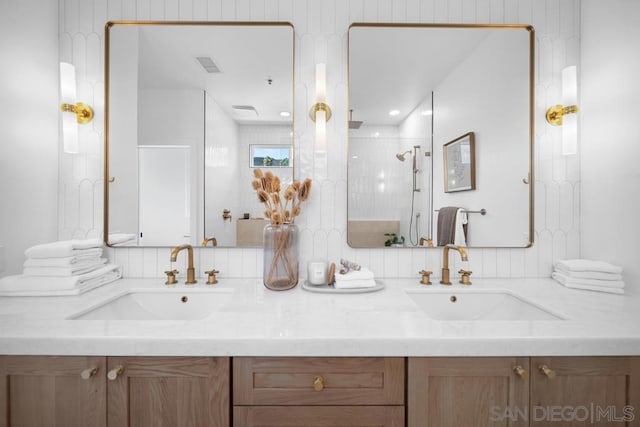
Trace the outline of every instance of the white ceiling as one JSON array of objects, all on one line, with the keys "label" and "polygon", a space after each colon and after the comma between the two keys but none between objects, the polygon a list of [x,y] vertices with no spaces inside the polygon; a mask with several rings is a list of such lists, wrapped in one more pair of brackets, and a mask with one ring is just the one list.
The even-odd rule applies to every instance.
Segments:
[{"label": "white ceiling", "polygon": [[[267,26],[245,25],[139,25],[139,88],[144,89],[203,89],[236,121],[246,123],[290,123],[292,119],[279,116],[281,111],[293,112],[293,29],[287,25]],[[222,72],[215,74],[208,74],[194,57],[207,56],[212,58]],[[252,105],[259,114],[239,114],[230,107],[233,105]]]},{"label": "white ceiling", "polygon": [[[490,30],[453,28],[371,27],[352,27],[349,32],[349,109],[353,109],[353,121],[363,121],[365,125],[398,125],[428,96],[447,74],[474,50],[488,34]],[[388,112],[395,109],[400,110],[400,115],[390,116]]]}]

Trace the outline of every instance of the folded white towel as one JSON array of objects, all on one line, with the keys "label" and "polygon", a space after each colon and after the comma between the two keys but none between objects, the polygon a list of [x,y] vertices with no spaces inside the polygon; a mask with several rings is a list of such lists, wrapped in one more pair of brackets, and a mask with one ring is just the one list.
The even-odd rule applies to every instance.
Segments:
[{"label": "folded white towel", "polygon": [[557,272],[553,272],[552,276],[557,282],[568,288],[586,290],[610,293],[620,294],[624,294],[624,290],[623,287],[604,286],[600,286],[592,285],[581,283],[568,282]]},{"label": "folded white towel", "polygon": [[28,276],[47,276],[60,277],[80,275],[99,269],[108,261],[104,258],[100,258],[94,262],[89,263],[83,262],[64,267],[45,267],[47,266],[25,267],[23,270],[23,275]]},{"label": "folded white towel", "polygon": [[354,280],[361,280],[374,279],[374,273],[367,268],[363,267],[359,270],[351,270],[344,274],[337,273],[335,276],[336,283],[338,281],[345,281],[343,282]]},{"label": "folded white towel", "polygon": [[607,273],[620,274],[622,273],[622,268],[604,261],[596,261],[584,259],[574,259],[570,260],[563,260],[559,261],[555,264],[555,268],[566,270],[573,272],[582,271],[603,272]]},{"label": "folded white towel", "polygon": [[559,271],[554,271],[551,276],[558,281],[563,284],[582,285],[603,287],[618,288],[624,288],[625,284],[623,281],[604,280],[581,278],[574,278]]},{"label": "folded white towel", "polygon": [[72,240],[60,241],[37,245],[28,248],[25,252],[26,258],[47,258],[66,257],[78,255],[83,250],[95,248],[102,248],[103,244],[99,239],[88,239],[86,240]]},{"label": "folded white towel", "polygon": [[567,269],[562,265],[557,265],[555,270],[573,279],[592,279],[608,281],[619,281],[623,280],[622,274],[596,271],[572,271]]},{"label": "folded white towel", "polygon": [[334,289],[345,289],[368,288],[376,287],[376,283],[374,279],[356,279],[354,280],[348,280],[340,281],[336,280],[334,283]]},{"label": "folded white towel", "polygon": [[374,273],[365,267],[363,267],[359,270],[351,270],[345,274],[336,274],[335,277],[334,287],[337,289],[344,289],[367,288],[375,287],[376,283],[374,279]]},{"label": "folded white towel", "polygon": [[77,295],[93,289],[116,280],[123,276],[119,266],[113,264],[109,264],[99,269],[79,276],[59,277],[38,277],[18,275],[4,277],[0,279],[0,296],[56,296]]},{"label": "folded white towel", "polygon": [[78,265],[89,265],[98,263],[104,258],[101,258],[103,250],[102,248],[91,249],[83,250],[82,254],[74,256],[55,258],[27,258],[23,264],[23,267],[66,267]]}]

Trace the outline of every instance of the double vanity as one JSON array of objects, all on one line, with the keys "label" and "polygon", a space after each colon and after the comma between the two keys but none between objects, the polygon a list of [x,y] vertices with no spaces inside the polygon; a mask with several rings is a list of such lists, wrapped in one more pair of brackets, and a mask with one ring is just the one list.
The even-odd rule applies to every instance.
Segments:
[{"label": "double vanity", "polygon": [[[195,425],[282,426],[294,421],[310,426],[328,426],[337,423],[393,426],[464,425],[464,420],[475,419],[480,426],[509,419],[510,425],[544,425],[557,416],[552,407],[572,405],[575,416],[582,416],[581,407],[589,403],[608,410],[608,417],[624,417],[629,406],[640,408],[640,342],[638,297],[574,291],[547,279],[475,279],[472,286],[419,285],[419,279],[382,279],[386,287],[378,292],[354,294],[309,293],[299,286],[287,292],[268,291],[259,278],[247,279],[220,279],[218,284],[164,285],[162,279],[124,279],[76,297],[1,298],[0,361],[0,412],[9,413],[15,424],[49,425],[41,420],[67,418],[64,425],[153,425],[156,420],[192,419]],[[31,399],[46,403],[48,415],[29,411]]]}]

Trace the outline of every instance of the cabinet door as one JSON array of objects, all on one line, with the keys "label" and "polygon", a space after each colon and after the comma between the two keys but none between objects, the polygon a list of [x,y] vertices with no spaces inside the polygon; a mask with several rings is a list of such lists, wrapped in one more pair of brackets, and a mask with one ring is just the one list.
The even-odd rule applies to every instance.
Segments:
[{"label": "cabinet door", "polygon": [[557,424],[569,426],[589,426],[640,425],[640,357],[536,357],[531,359],[531,421],[534,426]]},{"label": "cabinet door", "polygon": [[390,427],[404,427],[404,406],[242,406],[234,408],[234,427],[297,427],[301,426],[310,427]]},{"label": "cabinet door", "polygon": [[0,360],[0,426],[43,427],[82,427],[91,426],[102,427],[106,426],[106,378],[105,373],[106,363],[104,357],[64,357],[42,356],[2,356]]},{"label": "cabinet door", "polygon": [[109,378],[108,385],[108,426],[113,427],[162,427],[189,426],[228,427],[230,407],[229,394],[229,358],[165,357],[108,357]]},{"label": "cabinet door", "polygon": [[408,427],[455,427],[510,426],[528,426],[527,408],[529,399],[528,358],[408,358]]}]

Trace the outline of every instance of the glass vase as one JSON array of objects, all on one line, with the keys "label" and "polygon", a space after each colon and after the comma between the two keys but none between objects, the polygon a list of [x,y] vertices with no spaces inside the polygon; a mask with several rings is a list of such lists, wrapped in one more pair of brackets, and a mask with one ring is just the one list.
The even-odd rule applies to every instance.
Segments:
[{"label": "glass vase", "polygon": [[299,272],[298,249],[298,227],[293,224],[286,224],[278,225],[268,224],[264,229],[263,236],[264,252],[263,283],[268,289],[277,290],[285,290],[290,289],[296,286],[298,282]]}]

